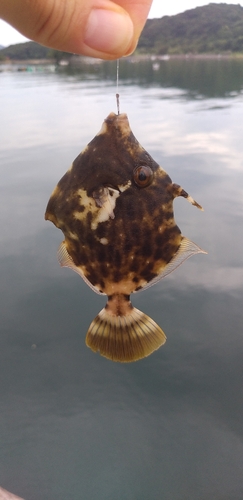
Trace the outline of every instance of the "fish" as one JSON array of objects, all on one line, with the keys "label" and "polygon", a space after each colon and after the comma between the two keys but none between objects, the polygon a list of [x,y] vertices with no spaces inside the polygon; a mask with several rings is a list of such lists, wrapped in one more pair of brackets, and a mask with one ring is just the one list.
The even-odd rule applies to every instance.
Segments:
[{"label": "fish", "polygon": [[119,362],[130,362],[139,360],[149,355],[165,343],[166,335],[153,319],[132,305],[130,295],[153,285],[176,269],[181,263],[194,254],[206,252],[182,234],[174,219],[173,200],[177,197],[183,197],[196,207],[203,210],[201,206],[180,186],[174,183],[166,172],[139,143],[131,130],[127,114],[111,112],[104,121],[100,131],[76,158],[69,169],[60,180],[52,193],[46,208],[45,219],[50,221],[64,233],[64,239],[58,250],[58,259],[61,266],[70,268],[80,275],[93,291],[107,296],[107,303],[91,323],[86,335],[86,345],[108,359]]}]

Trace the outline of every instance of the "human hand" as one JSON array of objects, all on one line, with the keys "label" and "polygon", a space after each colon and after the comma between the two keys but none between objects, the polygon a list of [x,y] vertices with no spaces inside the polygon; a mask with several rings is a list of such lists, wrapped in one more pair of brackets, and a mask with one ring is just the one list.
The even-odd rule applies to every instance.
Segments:
[{"label": "human hand", "polygon": [[43,45],[63,51],[104,59],[116,59],[129,54],[135,50],[137,42],[146,20],[146,19],[153,0],[29,0],[0,0],[0,17],[5,20],[25,36]]}]

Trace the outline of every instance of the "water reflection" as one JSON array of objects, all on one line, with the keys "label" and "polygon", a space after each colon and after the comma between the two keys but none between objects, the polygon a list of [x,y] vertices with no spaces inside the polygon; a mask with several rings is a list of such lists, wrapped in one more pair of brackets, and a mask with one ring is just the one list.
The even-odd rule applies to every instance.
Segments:
[{"label": "water reflection", "polygon": [[[136,64],[134,58],[121,59],[119,66],[120,66],[119,77],[122,82],[130,85],[132,84],[160,86],[167,88],[177,88],[186,90],[186,94],[189,99],[204,97],[212,98],[221,97],[229,97],[242,92],[243,84],[243,64],[242,59],[232,58],[210,58],[200,59],[188,57],[189,58],[145,59]],[[71,75],[80,75],[93,78],[111,81],[116,79],[116,62],[108,62],[102,61],[89,63],[85,58],[75,58],[69,67],[61,67],[58,71]]]},{"label": "water reflection", "polygon": [[[242,145],[242,62],[238,61],[216,61],[214,75],[212,61],[190,61],[188,66],[172,61],[159,61],[160,69],[153,70],[150,60],[138,66],[122,60],[121,78],[122,111],[128,112],[133,131],[142,144],[168,172],[174,181],[182,185],[206,210],[202,214],[182,199],[175,201],[176,219],[184,234],[207,250],[208,254],[193,257],[167,278],[150,289],[133,297],[134,304],[152,317],[163,327],[168,339],[166,345],[147,359],[129,366],[112,363],[91,352],[84,344],[86,330],[93,317],[104,306],[104,299],[93,293],[76,274],[58,267],[56,253],[62,234],[43,219],[46,203],[54,186],[74,158],[99,129],[104,118],[115,106],[115,64],[100,64],[91,79],[86,70],[69,73],[0,73],[2,139],[0,150],[1,181],[0,186],[0,266],[1,272],[0,399],[0,485],[24,498],[39,500],[91,498],[95,500],[145,500],[220,499],[241,500],[243,488],[242,473],[243,446],[242,405],[242,324],[243,270],[242,247],[243,184]],[[219,81],[219,74],[225,74],[227,68],[226,84]]]}]

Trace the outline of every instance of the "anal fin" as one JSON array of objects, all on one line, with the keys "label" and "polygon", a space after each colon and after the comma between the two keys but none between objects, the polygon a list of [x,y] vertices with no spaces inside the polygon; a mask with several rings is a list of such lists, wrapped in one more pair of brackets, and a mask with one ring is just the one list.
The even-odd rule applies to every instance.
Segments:
[{"label": "anal fin", "polygon": [[63,241],[60,245],[58,249],[57,256],[59,263],[61,267],[68,267],[80,275],[87,285],[96,293],[100,295],[104,294],[98,290],[87,278],[80,267],[75,265],[75,264],[67,249],[65,241]]}]

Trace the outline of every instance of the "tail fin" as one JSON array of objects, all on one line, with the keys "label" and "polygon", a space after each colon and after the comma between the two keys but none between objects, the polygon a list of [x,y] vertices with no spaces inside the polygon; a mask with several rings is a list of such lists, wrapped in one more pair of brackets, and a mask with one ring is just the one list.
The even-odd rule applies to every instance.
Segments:
[{"label": "tail fin", "polygon": [[112,314],[105,308],[100,311],[89,327],[86,337],[86,345],[96,352],[99,351],[101,355],[114,361],[123,362],[132,362],[143,358],[149,355],[165,343],[166,337],[161,328],[149,317],[137,309],[131,306],[129,314],[123,315],[116,315]]}]

